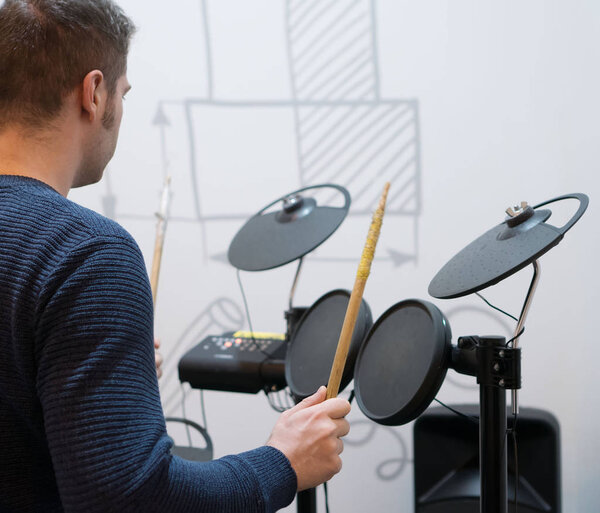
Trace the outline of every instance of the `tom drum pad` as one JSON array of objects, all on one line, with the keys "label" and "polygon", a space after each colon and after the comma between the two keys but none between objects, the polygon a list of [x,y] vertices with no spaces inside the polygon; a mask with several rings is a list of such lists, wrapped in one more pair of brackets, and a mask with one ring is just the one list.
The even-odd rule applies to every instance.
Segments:
[{"label": "tom drum pad", "polygon": [[436,306],[426,301],[410,299],[397,303],[386,311],[377,321],[368,334],[360,350],[356,363],[354,375],[357,402],[362,412],[373,421],[385,425],[402,425],[415,419],[427,408],[438,392],[445,377],[450,360],[451,340],[450,326],[442,313]]},{"label": "tom drum pad", "polygon": [[[322,385],[327,385],[350,296],[350,291],[340,289],[332,291],[324,295],[305,312],[292,336],[286,356],[285,367],[286,380],[295,399],[302,399],[311,395]],[[341,391],[351,381],[355,362],[361,343],[372,325],[371,311],[367,303],[363,300],[359,312],[351,342],[345,367],[340,386]]]}]

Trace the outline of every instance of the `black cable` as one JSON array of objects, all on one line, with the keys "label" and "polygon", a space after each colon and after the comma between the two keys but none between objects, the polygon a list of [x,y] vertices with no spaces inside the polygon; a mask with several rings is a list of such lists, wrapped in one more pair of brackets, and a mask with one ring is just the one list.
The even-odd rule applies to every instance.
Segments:
[{"label": "black cable", "polygon": [[[513,420],[512,427],[507,427],[505,433],[502,446],[502,451],[506,451],[506,445],[510,436],[508,435],[512,436],[514,456],[514,467],[515,481],[514,488],[515,486],[514,499],[514,506],[513,511],[516,513],[518,505],[518,487],[519,478],[518,455],[518,448],[516,436],[517,432],[516,429],[518,417],[518,413],[513,413]],[[508,500],[510,501],[510,496],[508,496]]]},{"label": "black cable", "polygon": [[517,513],[518,503],[518,493],[519,475],[518,458],[518,454],[516,434],[517,419],[518,419],[517,413],[513,413],[513,424],[511,428],[507,429],[507,438],[508,434],[512,434],[514,455],[515,475],[515,482],[514,505],[514,513]]},{"label": "black cable", "polygon": [[272,358],[272,355],[263,350],[255,339],[253,327],[252,326],[250,314],[247,301],[240,274],[240,270],[237,268],[237,279],[242,297],[245,309],[247,320],[249,326],[251,338],[254,345],[258,350],[269,358]]},{"label": "black cable", "polygon": [[[249,310],[247,299],[241,279],[240,271],[238,268],[236,274],[242,297],[248,324],[252,341],[255,347],[269,359],[272,359],[272,355],[262,349],[256,340]],[[285,412],[288,408],[285,407],[281,401],[280,397],[278,396],[279,405],[275,404],[271,391],[265,386],[264,391],[269,404],[272,409],[279,413]],[[262,366],[265,362],[264,360],[260,365]]]},{"label": "black cable", "polygon": [[[181,403],[182,411],[182,415],[184,419],[187,419],[185,404],[186,395],[183,383],[181,383],[182,399]],[[192,446],[192,442],[191,437],[190,428],[188,424],[185,424],[185,427],[188,439],[189,444],[190,448]]]},{"label": "black cable", "polygon": [[[475,294],[481,299],[489,306],[493,309],[500,312],[514,320],[518,323],[519,319],[509,313],[494,305],[490,302],[482,295],[477,292]],[[521,336],[525,330],[524,325],[519,332],[519,333],[505,343],[505,347],[508,347],[513,341]]]},{"label": "black cable", "polygon": [[525,331],[525,327],[523,326],[519,332],[512,338],[505,343],[505,347],[509,347],[507,346],[512,343],[515,339],[519,338],[524,332]]},{"label": "black cable", "polygon": [[274,402],[273,398],[272,397],[272,393],[267,386],[262,390],[264,391],[268,401],[270,407],[274,410],[279,413],[282,413],[288,409],[286,408],[282,408],[281,406],[277,406]]},{"label": "black cable", "polygon": [[[518,452],[516,436],[517,414],[514,414],[513,419],[513,425],[511,428],[507,428],[505,435],[505,442],[509,434],[512,435],[513,443],[515,471],[515,485],[514,508],[514,513],[517,513],[518,501],[518,483],[519,479],[518,460]],[[437,398],[434,398],[435,401],[452,412],[465,418],[472,422],[479,424],[479,418],[477,417],[465,414],[445,404]]]},{"label": "black cable", "polygon": [[284,403],[283,402],[280,391],[275,391],[274,394],[277,400],[278,406],[279,406],[281,410],[285,411],[286,409],[286,407]]},{"label": "black cable", "polygon": [[200,395],[201,411],[203,420],[204,428],[204,429],[208,431],[207,420],[205,408],[204,395],[204,391],[202,388],[200,391]]},{"label": "black cable", "polygon": [[286,408],[286,409],[290,409],[290,401],[288,392],[285,389],[280,392],[282,395],[282,402]]},{"label": "black cable", "polygon": [[479,417],[468,415],[457,410],[447,405],[435,397],[434,400],[435,401],[452,412],[467,419],[472,422],[479,424]]},{"label": "black cable", "polygon": [[280,411],[284,410],[278,392],[273,392],[270,394],[273,399],[274,404],[276,405],[279,411]]},{"label": "black cable", "polygon": [[496,310],[511,318],[517,322],[519,321],[519,319],[513,315],[503,310],[489,302],[484,296],[477,292],[475,294],[487,304],[487,305]]},{"label": "black cable", "polygon": [[329,504],[328,489],[327,482],[324,482],[323,485],[324,488],[325,504],[326,513],[329,513]]},{"label": "black cable", "polygon": [[293,408],[295,404],[295,401],[289,387],[286,387],[285,390],[286,396],[286,400],[288,408],[289,409]]},{"label": "black cable", "polygon": [[165,423],[174,422],[182,423],[189,427],[193,427],[198,432],[202,435],[206,445],[205,450],[209,452],[212,457],[213,451],[213,445],[212,440],[206,429],[194,422],[190,420],[185,418],[173,417],[165,417]]},{"label": "black cable", "polygon": [[270,395],[270,390],[269,392],[268,388],[264,388],[264,391],[268,401],[270,407],[274,410],[281,413],[274,403],[273,403],[272,399]]}]

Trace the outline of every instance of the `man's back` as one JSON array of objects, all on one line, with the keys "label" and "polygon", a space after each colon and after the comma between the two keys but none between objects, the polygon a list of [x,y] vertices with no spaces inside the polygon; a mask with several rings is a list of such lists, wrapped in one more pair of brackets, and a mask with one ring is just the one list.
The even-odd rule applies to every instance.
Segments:
[{"label": "man's back", "polygon": [[292,500],[297,478],[284,454],[270,446],[203,464],[189,463],[170,455],[171,442],[166,434],[154,361],[152,300],[144,262],[136,243],[121,226],[67,200],[47,185],[30,178],[0,175],[0,354],[0,453],[4,456],[0,470],[0,511],[162,511],[251,512],[274,511]]},{"label": "man's back", "polygon": [[[51,431],[53,427],[62,430],[81,427],[77,412],[72,409],[71,394],[82,387],[92,387],[105,377],[99,371],[104,364],[95,360],[93,345],[100,346],[103,327],[86,325],[88,340],[82,340],[73,320],[88,316],[87,309],[96,309],[103,304],[103,297],[86,293],[86,285],[93,282],[96,269],[85,259],[95,259],[97,265],[105,258],[126,259],[116,263],[110,273],[114,281],[124,278],[132,301],[147,303],[143,271],[135,257],[136,247],[126,232],[116,224],[67,200],[48,186],[33,179],[11,176],[0,176],[0,311],[2,315],[0,326],[0,450],[3,455],[0,471],[0,505],[18,510],[44,507],[44,511],[61,510],[50,451],[68,440],[68,433]],[[147,317],[133,322],[146,329],[138,338],[151,341],[151,305],[146,304]],[[93,405],[81,404],[81,408],[90,408],[90,414],[95,414]],[[128,276],[119,276],[119,270],[126,267]],[[123,244],[128,251],[110,249]],[[131,378],[141,373],[130,368]],[[113,254],[102,258],[97,255],[108,252]],[[56,472],[62,472],[61,465],[56,463]],[[111,303],[119,298],[105,297]],[[106,412],[105,417],[110,418],[114,412]],[[137,281],[138,290],[130,286]]]}]

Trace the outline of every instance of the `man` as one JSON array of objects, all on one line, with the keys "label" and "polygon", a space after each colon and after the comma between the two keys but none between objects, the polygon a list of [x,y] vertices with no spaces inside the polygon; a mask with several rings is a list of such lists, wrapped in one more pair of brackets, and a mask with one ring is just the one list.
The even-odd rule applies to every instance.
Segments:
[{"label": "man", "polygon": [[122,114],[122,99],[130,87],[126,77],[126,59],[133,25],[111,0],[6,0],[0,6],[0,450],[0,512],[105,512],[109,511],[212,512],[272,512],[291,503],[295,492],[322,483],[341,469],[342,436],[347,435],[349,404],[339,398],[326,401],[324,388],[280,417],[265,447],[206,463],[193,463],[171,456],[158,390],[153,341],[153,309],[148,279],[141,253],[130,235],[119,225],[66,199],[69,189],[98,181],[116,146]]}]

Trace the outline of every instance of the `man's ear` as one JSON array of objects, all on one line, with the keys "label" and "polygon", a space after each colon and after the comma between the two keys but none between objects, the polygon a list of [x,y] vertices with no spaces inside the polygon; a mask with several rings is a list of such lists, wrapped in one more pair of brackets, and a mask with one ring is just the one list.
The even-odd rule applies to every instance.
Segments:
[{"label": "man's ear", "polygon": [[105,101],[106,91],[105,83],[103,73],[98,70],[92,70],[84,78],[82,84],[82,98],[81,102],[82,110],[82,114],[87,117],[92,123],[98,117],[104,108],[103,103]]}]

